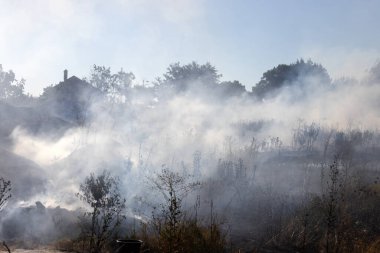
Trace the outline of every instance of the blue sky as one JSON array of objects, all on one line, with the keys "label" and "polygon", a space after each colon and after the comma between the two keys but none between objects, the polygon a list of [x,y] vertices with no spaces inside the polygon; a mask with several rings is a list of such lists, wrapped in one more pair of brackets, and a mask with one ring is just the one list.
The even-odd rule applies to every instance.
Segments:
[{"label": "blue sky", "polygon": [[112,0],[107,1],[87,0],[0,0],[0,62],[6,70],[12,69],[18,77],[23,77],[27,80],[26,90],[35,95],[41,94],[43,87],[61,82],[63,69],[67,68],[70,75],[87,76],[93,64],[109,66],[115,71],[121,68],[135,73],[138,82],[152,79],[163,74],[170,63],[179,62],[185,64],[194,60],[200,63],[211,62],[223,75],[223,80],[239,80],[248,88],[258,82],[263,72],[281,63],[290,63],[300,58],[311,59],[325,66],[333,78],[348,76],[361,78],[380,57],[380,36],[378,25],[380,21],[380,0],[368,0],[297,0],[245,0]]}]

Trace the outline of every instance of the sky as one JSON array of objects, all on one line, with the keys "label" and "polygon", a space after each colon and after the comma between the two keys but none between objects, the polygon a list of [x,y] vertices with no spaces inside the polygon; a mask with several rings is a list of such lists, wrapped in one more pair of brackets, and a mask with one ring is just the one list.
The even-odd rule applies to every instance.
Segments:
[{"label": "sky", "polygon": [[17,79],[26,78],[25,91],[36,96],[40,94],[46,86],[59,83],[63,78],[63,70],[68,68],[69,76],[75,75],[81,78],[89,75],[93,64],[108,66],[115,72],[121,69],[135,73],[137,83],[152,81],[163,74],[171,63],[178,62],[185,64],[195,61],[201,64],[209,62],[216,67],[223,76],[221,80],[238,80],[249,89],[258,82],[264,72],[282,63],[291,63],[300,58],[309,59],[322,64],[333,78],[347,77],[362,78],[380,58],[380,33],[378,32],[380,0],[189,0],[110,0],[106,1],[92,0],[0,0],[0,62],[5,70],[14,70]]}]

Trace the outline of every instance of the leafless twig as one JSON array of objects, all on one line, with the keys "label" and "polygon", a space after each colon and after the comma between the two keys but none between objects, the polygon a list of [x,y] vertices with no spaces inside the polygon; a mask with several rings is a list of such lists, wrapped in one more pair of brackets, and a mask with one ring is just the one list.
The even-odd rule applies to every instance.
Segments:
[{"label": "leafless twig", "polygon": [[10,249],[5,242],[4,240],[2,243],[4,247],[5,247],[8,252],[9,253],[11,253],[11,250]]}]

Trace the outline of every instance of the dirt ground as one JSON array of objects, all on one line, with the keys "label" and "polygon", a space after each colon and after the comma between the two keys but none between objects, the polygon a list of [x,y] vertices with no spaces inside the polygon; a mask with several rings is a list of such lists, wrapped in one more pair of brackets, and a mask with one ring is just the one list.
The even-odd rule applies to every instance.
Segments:
[{"label": "dirt ground", "polygon": [[[63,251],[54,250],[48,249],[40,249],[30,250],[20,249],[16,249],[11,251],[13,253],[62,253]],[[0,252],[3,253],[3,252],[7,252],[8,251],[1,250]]]}]

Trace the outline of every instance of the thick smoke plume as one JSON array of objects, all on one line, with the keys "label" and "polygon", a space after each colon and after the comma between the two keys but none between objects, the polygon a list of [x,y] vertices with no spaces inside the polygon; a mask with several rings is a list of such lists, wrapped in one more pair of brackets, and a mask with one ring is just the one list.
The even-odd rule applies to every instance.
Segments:
[{"label": "thick smoke plume", "polygon": [[[318,137],[311,143],[310,150],[322,150],[329,131],[348,132],[356,130],[369,131],[377,136],[380,125],[380,84],[375,67],[363,80],[342,79],[338,80],[321,79],[318,75],[300,71],[296,77],[286,78],[280,87],[257,96],[252,92],[223,88],[228,85],[202,72],[179,80],[166,76],[153,87],[143,87],[129,83],[123,93],[115,89],[92,90],[84,84],[60,94],[71,83],[63,82],[56,86],[49,87],[41,97],[31,104],[21,106],[6,102],[0,103],[2,143],[0,147],[1,175],[12,181],[13,195],[1,219],[0,234],[6,236],[18,235],[22,231],[8,231],[9,227],[22,225],[13,223],[16,217],[39,218],[43,212],[52,217],[65,209],[74,211],[82,205],[75,196],[82,181],[92,172],[98,172],[107,169],[120,178],[123,196],[127,199],[128,215],[144,215],[135,211],[140,207],[136,197],[149,197],[151,190],[146,183],[147,179],[160,171],[163,165],[179,172],[192,175],[203,183],[220,176],[222,166],[229,168],[228,162],[239,164],[249,172],[247,178],[252,179],[251,184],[266,185],[286,191],[294,195],[300,195],[305,188],[304,175],[295,169],[278,171],[269,168],[274,153],[303,149],[303,144],[297,143],[297,130],[313,127],[319,131]],[[203,199],[212,198],[220,211],[227,210],[238,195],[244,199],[249,193],[230,185],[226,180],[220,189],[203,189],[201,194]],[[319,192],[320,170],[308,171],[310,192]],[[53,222],[39,228],[45,233],[55,227]],[[37,202],[37,206],[28,211],[19,208],[33,205]],[[91,83],[91,76],[87,81]]]}]

